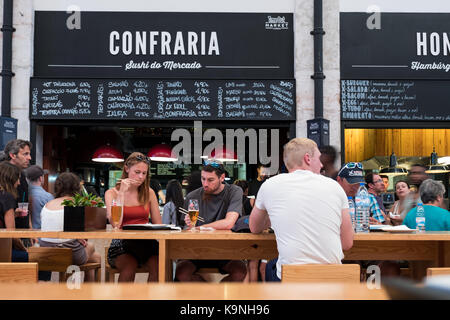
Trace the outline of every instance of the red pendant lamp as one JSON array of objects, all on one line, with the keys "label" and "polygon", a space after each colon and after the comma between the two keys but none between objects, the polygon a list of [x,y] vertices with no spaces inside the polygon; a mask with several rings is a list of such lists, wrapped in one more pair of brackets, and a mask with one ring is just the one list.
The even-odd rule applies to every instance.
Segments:
[{"label": "red pendant lamp", "polygon": [[171,148],[169,145],[165,144],[159,144],[154,146],[149,150],[149,151],[147,155],[152,161],[169,162],[177,161],[178,159],[174,153],[173,153]]},{"label": "red pendant lamp", "polygon": [[226,147],[221,147],[223,148],[213,149],[209,157],[205,156],[201,158],[214,159],[223,162],[237,162],[238,160],[236,152],[235,151],[226,149]]},{"label": "red pendant lamp", "polygon": [[97,149],[94,153],[93,158],[92,156],[92,161],[96,162],[109,163],[123,162],[124,160],[123,154],[117,149],[109,145],[105,145],[98,148]]}]

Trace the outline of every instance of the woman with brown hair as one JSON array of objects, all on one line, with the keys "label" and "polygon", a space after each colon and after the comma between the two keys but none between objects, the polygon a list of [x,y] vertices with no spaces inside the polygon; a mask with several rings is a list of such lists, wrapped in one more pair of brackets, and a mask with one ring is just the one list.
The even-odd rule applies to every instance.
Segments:
[{"label": "woman with brown hair", "polygon": [[[15,228],[15,216],[17,193],[17,188],[20,183],[20,177],[21,173],[18,167],[6,161],[0,162],[0,228]],[[21,240],[22,239],[14,238],[12,242],[11,262],[28,262],[28,256],[27,251]]]},{"label": "woman with brown hair", "polygon": [[[119,201],[123,206],[123,215],[121,227],[128,224],[144,224],[149,222],[149,212],[152,224],[161,224],[161,216],[155,192],[150,187],[150,161],[144,154],[137,152],[133,152],[125,161],[120,181],[115,187],[108,190],[105,194],[105,201],[107,209],[108,218],[111,222],[111,207],[113,200]],[[155,240],[128,240],[114,239],[111,243],[108,253],[108,261],[111,266],[116,268],[120,271],[119,282],[134,281],[136,270],[139,266],[145,267],[149,272],[148,282],[158,281],[158,242]]]},{"label": "woman with brown hair", "polygon": [[[41,230],[46,231],[63,231],[64,227],[64,208],[62,201],[71,199],[77,193],[81,193],[81,187],[79,178],[75,174],[68,172],[64,172],[59,175],[55,182],[55,199],[50,201],[42,208],[41,215]],[[41,238],[39,242],[41,247],[47,247],[68,248],[72,249],[73,264],[78,265],[82,265],[88,263],[101,263],[101,256],[96,252],[94,245],[83,239],[65,239]],[[85,281],[95,281],[95,270],[91,270],[85,274]]]},{"label": "woman with brown hair", "polygon": [[400,180],[395,183],[395,194],[397,199],[393,205],[390,210],[391,220],[392,225],[400,225],[403,221],[406,215],[407,211],[407,206],[405,205],[406,199],[410,192],[410,186],[408,182],[404,180]]}]

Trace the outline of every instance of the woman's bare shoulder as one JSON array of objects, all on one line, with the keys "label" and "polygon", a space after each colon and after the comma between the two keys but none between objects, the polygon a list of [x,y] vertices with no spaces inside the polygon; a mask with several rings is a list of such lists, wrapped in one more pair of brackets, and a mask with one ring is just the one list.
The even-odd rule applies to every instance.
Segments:
[{"label": "woman's bare shoulder", "polygon": [[52,210],[57,210],[62,208],[63,206],[61,204],[63,200],[62,198],[57,198],[48,202],[45,206],[47,209]]},{"label": "woman's bare shoulder", "polygon": [[154,195],[156,198],[156,194],[153,189],[149,187],[149,193],[152,197]]},{"label": "woman's bare shoulder", "polygon": [[106,195],[115,197],[117,195],[118,191],[115,187],[113,188],[108,189],[105,193],[105,197]]}]

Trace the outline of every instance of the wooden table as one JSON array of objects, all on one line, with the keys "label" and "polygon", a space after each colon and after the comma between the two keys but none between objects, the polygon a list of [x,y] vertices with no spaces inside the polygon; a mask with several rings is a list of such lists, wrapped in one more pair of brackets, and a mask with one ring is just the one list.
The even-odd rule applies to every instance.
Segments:
[{"label": "wooden table", "polygon": [[69,289],[65,284],[51,283],[26,284],[22,283],[1,283],[0,288],[0,300],[127,300],[300,300],[304,299],[309,300],[381,300],[389,298],[384,288],[370,290],[364,284],[324,283],[245,283],[190,283],[156,284],[131,283],[123,284],[97,283],[81,284],[80,289]]},{"label": "wooden table", "polygon": [[[129,231],[131,230],[80,232],[46,232],[38,230],[12,229],[0,229],[0,238],[40,238],[93,239],[155,239],[159,241],[159,282],[171,281],[172,273],[172,265],[171,260],[178,259],[269,259],[277,257],[277,250],[274,234],[265,233],[261,234],[235,233],[228,231],[208,231],[204,232],[178,231]],[[438,267],[450,266],[450,232],[428,232],[421,234],[402,234],[379,232],[374,232],[367,234],[355,234],[353,249],[345,252],[345,260],[397,260],[420,261],[425,260],[430,261],[430,265]]]}]

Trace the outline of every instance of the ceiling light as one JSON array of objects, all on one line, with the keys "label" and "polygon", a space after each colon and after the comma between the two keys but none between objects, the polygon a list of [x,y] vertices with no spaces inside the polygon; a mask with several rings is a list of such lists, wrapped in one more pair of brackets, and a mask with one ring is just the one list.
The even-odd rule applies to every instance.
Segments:
[{"label": "ceiling light", "polygon": [[96,162],[109,163],[123,162],[124,158],[121,152],[115,148],[114,148],[109,145],[105,145],[98,148],[97,149],[94,153],[93,158],[92,156],[92,161]]},{"label": "ceiling light", "polygon": [[154,146],[149,150],[149,151],[147,155],[152,161],[167,162],[173,162],[179,160],[176,156],[172,151],[171,147],[169,145],[165,144],[159,144]]}]

